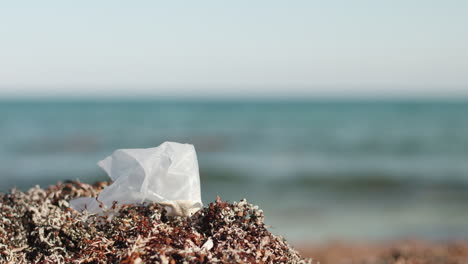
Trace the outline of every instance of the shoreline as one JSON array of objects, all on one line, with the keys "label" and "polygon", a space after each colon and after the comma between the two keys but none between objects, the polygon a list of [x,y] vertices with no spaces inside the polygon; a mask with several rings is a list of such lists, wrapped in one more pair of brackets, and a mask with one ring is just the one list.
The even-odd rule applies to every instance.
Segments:
[{"label": "shoreline", "polygon": [[310,243],[292,244],[296,248],[303,257],[310,258],[323,264],[385,264],[389,263],[402,264],[463,264],[468,263],[468,238],[464,240],[431,241],[418,239],[404,240],[397,240],[381,242],[351,241],[339,241],[323,243]]}]

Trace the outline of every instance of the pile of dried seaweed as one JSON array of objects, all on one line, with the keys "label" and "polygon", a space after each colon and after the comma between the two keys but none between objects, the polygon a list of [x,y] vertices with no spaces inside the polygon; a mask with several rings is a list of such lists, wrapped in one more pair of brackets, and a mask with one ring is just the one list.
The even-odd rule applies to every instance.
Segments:
[{"label": "pile of dried seaweed", "polygon": [[280,237],[272,235],[266,228],[262,211],[243,200],[237,203],[227,203],[218,198],[215,202],[204,208],[190,218],[168,217],[165,209],[154,203],[136,206],[129,205],[114,211],[114,218],[79,213],[69,208],[68,201],[73,198],[85,196],[96,197],[99,192],[108,183],[100,183],[93,185],[76,182],[68,182],[49,187],[45,190],[35,187],[24,193],[16,190],[0,196],[0,263],[187,263],[307,263],[312,261],[303,259]]}]

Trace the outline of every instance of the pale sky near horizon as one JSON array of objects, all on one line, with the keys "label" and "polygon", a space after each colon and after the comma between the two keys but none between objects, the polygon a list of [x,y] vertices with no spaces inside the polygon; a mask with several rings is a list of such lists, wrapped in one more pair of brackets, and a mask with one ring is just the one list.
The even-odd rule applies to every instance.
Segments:
[{"label": "pale sky near horizon", "polygon": [[0,96],[73,95],[89,96],[116,95],[258,95],[368,95],[392,95],[396,94],[449,96],[468,95],[468,1],[395,0],[391,1],[362,0],[350,1],[277,1],[273,0],[203,1],[63,1],[23,1],[19,0],[0,3]]}]

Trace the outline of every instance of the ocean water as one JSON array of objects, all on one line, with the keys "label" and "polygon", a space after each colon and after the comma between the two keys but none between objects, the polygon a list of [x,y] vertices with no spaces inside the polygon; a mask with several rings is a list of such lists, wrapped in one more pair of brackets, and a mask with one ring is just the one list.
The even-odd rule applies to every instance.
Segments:
[{"label": "ocean water", "polygon": [[246,198],[264,209],[267,222],[273,231],[293,241],[324,241],[334,239],[369,239],[374,240],[408,238],[447,239],[468,237],[468,102],[456,101],[220,101],[64,101],[0,101],[0,191],[4,192],[15,186],[24,190],[37,184],[44,186],[69,179],[78,179],[87,183],[108,178],[95,164],[118,148],[137,148],[154,147],[165,141],[185,142],[194,144],[197,150],[201,173],[203,201],[207,203],[214,200],[216,195],[231,201]]}]

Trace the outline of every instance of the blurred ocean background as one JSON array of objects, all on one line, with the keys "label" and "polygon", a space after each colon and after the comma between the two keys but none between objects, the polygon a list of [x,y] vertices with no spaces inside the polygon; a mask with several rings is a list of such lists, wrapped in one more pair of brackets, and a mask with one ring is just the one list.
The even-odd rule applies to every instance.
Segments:
[{"label": "blurred ocean background", "polygon": [[165,141],[174,141],[194,144],[198,154],[202,184],[202,196],[205,204],[214,201],[216,195],[231,201],[245,198],[264,209],[267,221],[273,232],[293,241],[319,241],[337,239],[368,239],[373,240],[407,238],[449,239],[468,236],[468,101],[369,101],[363,100],[257,101],[252,99],[244,101],[226,100],[186,100],[72,101],[68,100],[46,101],[0,101],[0,191],[5,192],[14,186],[25,190],[37,184],[43,187],[70,179],[91,183],[108,179],[95,163],[119,148],[141,148],[154,147]]}]

